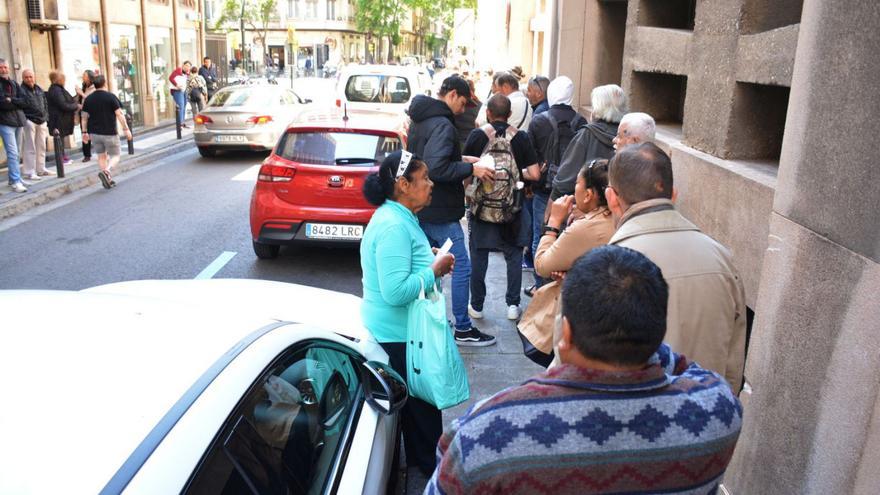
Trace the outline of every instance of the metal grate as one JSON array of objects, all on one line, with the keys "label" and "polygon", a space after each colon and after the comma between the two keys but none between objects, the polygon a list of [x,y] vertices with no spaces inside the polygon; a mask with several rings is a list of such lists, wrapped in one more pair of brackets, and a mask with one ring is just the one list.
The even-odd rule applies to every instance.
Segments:
[{"label": "metal grate", "polygon": [[26,0],[27,4],[27,13],[29,19],[43,19],[43,0]]}]

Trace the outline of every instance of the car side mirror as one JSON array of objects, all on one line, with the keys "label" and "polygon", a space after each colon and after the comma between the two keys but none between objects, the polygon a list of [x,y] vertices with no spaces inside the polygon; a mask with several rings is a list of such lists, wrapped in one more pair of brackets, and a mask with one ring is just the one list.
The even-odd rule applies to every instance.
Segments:
[{"label": "car side mirror", "polygon": [[408,395],[408,390],[406,384],[399,374],[388,365],[375,361],[370,361],[362,363],[362,373],[367,403],[375,410],[384,415],[390,415],[400,410],[406,402]]},{"label": "car side mirror", "polygon": [[308,98],[304,99],[302,101],[303,104],[309,104],[313,102],[313,100]]}]

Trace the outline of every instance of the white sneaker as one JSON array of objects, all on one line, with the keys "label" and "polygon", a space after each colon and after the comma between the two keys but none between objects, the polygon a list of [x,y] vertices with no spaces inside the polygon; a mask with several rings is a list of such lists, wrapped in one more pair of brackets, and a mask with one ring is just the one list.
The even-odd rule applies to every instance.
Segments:
[{"label": "white sneaker", "polygon": [[472,304],[468,304],[468,313],[471,318],[478,319],[482,319],[483,317],[483,313],[484,312],[475,310],[471,305]]},{"label": "white sneaker", "polygon": [[29,174],[24,176],[24,180],[25,179],[29,181],[37,181],[41,180],[41,177],[35,173],[31,174]]},{"label": "white sneaker", "polygon": [[27,188],[24,186],[22,182],[16,182],[10,186],[12,190],[12,191],[16,192],[21,193],[27,192]]},{"label": "white sneaker", "polygon": [[509,305],[507,311],[507,318],[511,320],[517,320],[520,316],[520,310],[519,306],[515,305]]}]

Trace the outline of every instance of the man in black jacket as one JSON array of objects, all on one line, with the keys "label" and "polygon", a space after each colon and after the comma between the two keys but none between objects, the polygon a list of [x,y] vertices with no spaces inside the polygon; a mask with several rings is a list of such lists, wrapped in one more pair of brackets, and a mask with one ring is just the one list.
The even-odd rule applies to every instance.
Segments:
[{"label": "man in black jacket", "polygon": [[23,110],[27,119],[24,126],[23,137],[23,177],[27,180],[36,181],[45,176],[55,175],[45,168],[46,156],[46,143],[48,135],[47,123],[48,117],[48,105],[44,91],[36,84],[34,71],[27,69],[22,72],[22,83],[21,87],[26,106]]},{"label": "man in black jacket", "polygon": [[[567,76],[558,76],[547,86],[547,99],[550,106],[548,112],[536,113],[529,126],[528,133],[538,156],[538,160],[542,167],[541,180],[532,185],[533,199],[531,253],[535,253],[543,231],[545,216],[553,184],[552,178],[547,175],[552,164],[547,162],[561,159],[568,145],[574,137],[578,129],[587,125],[587,120],[572,107],[574,84]],[[535,285],[525,289],[525,294],[531,297],[536,289],[543,285],[544,280],[535,273]],[[554,141],[557,148],[554,152],[546,148]]]},{"label": "man in black jacket", "polygon": [[3,141],[6,153],[8,172],[8,182],[13,191],[23,193],[27,191],[20,174],[20,159],[18,149],[18,142],[20,131],[26,120],[23,109],[26,105],[21,89],[17,82],[10,77],[9,65],[4,59],[0,59],[0,137]]},{"label": "man in black jacket", "polygon": [[205,79],[207,88],[207,100],[209,101],[218,88],[218,78],[216,66],[213,65],[210,57],[204,57],[203,64],[199,69],[199,75]]},{"label": "man in black jacket", "polygon": [[408,135],[408,150],[421,158],[429,166],[429,177],[434,182],[431,204],[418,213],[420,224],[433,247],[439,247],[449,238],[453,243],[450,253],[455,256],[456,266],[452,278],[452,305],[455,322],[455,336],[457,344],[465,346],[487,346],[495,343],[495,337],[484,334],[474,327],[467,313],[471,266],[460,221],[464,215],[464,187],[462,182],[472,176],[491,181],[494,173],[493,168],[473,165],[478,161],[478,157],[462,157],[454,123],[455,115],[462,113],[472,97],[468,81],[458,76],[450,76],[444,80],[436,99],[423,95],[418,95],[413,99],[408,111],[411,122]]}]

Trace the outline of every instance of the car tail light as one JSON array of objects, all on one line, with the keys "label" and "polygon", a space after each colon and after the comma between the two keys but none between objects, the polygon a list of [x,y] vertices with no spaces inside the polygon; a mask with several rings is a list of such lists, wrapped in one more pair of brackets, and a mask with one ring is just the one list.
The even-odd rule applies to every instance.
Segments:
[{"label": "car tail light", "polygon": [[265,182],[290,182],[294,177],[297,170],[293,167],[288,165],[280,164],[276,162],[269,162],[261,166],[258,176],[258,181]]},{"label": "car tail light", "polygon": [[335,101],[336,107],[341,108],[342,106],[341,99],[336,99]]},{"label": "car tail light", "polygon": [[194,119],[195,124],[199,125],[203,125],[207,123],[213,123],[213,120],[209,117],[205,115],[199,114]]},{"label": "car tail light", "polygon": [[264,115],[260,116],[254,116],[247,119],[247,122],[252,124],[259,125],[268,123],[273,121],[272,117],[268,115]]}]

